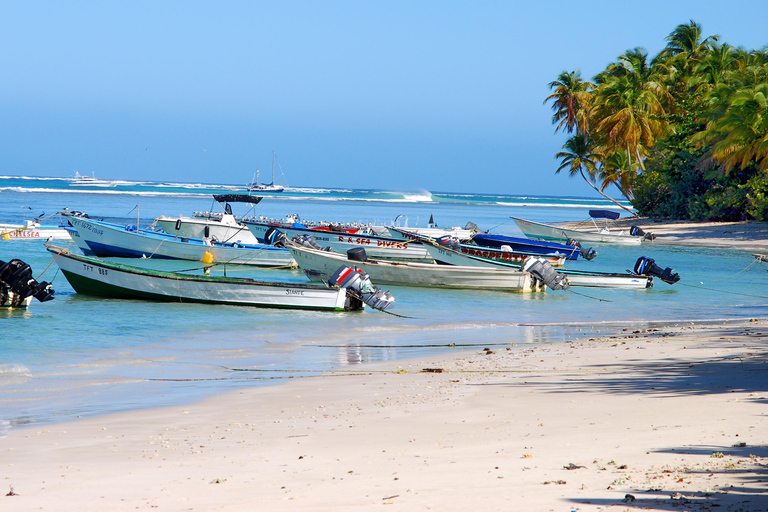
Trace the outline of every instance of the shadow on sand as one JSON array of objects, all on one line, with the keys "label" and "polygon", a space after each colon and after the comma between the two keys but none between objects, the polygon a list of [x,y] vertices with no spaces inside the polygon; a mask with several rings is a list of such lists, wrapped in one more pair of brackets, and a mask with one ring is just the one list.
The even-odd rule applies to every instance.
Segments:
[{"label": "shadow on sand", "polygon": [[[737,392],[750,394],[749,402],[764,409],[768,402],[768,350],[746,348],[740,357],[726,357],[715,359],[696,359],[679,350],[679,356],[650,362],[646,360],[634,362],[626,359],[620,364],[586,368],[600,373],[600,377],[581,376],[564,387],[561,382],[548,392],[565,393],[577,390],[611,394],[637,395],[651,392],[654,396],[679,397]],[[681,455],[730,458],[731,463],[723,464],[721,469],[684,470],[680,476],[700,474],[706,477],[713,474],[727,475],[729,486],[710,492],[692,492],[681,487],[676,489],[668,483],[663,488],[634,488],[623,500],[573,499],[572,509],[584,504],[620,510],[677,510],[768,511],[768,465],[763,462],[768,455],[768,446],[748,446],[742,443],[734,445],[671,446],[655,452]],[[733,339],[734,331],[710,332],[711,346],[733,349],[727,338]],[[768,340],[762,332],[739,332],[742,341],[746,333],[749,347],[764,346]],[[765,414],[756,410],[757,415]]]}]

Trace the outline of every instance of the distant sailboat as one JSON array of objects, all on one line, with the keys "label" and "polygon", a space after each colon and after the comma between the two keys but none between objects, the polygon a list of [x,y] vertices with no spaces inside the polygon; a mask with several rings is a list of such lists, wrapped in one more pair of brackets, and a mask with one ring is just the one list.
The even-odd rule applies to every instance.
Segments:
[{"label": "distant sailboat", "polygon": [[267,184],[262,184],[258,183],[259,172],[257,166],[257,170],[253,182],[247,185],[246,187],[248,191],[269,192],[283,192],[285,187],[278,185],[274,185],[274,173],[275,153],[273,150],[272,169],[272,178],[271,183]]}]

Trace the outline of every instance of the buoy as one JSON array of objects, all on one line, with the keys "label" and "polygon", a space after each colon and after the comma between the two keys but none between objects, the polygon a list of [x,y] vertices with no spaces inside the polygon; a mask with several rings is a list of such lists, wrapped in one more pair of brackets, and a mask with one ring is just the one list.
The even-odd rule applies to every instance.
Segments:
[{"label": "buoy", "polygon": [[202,262],[206,264],[210,264],[213,263],[214,259],[212,254],[208,251],[207,251],[203,254],[202,261]]}]

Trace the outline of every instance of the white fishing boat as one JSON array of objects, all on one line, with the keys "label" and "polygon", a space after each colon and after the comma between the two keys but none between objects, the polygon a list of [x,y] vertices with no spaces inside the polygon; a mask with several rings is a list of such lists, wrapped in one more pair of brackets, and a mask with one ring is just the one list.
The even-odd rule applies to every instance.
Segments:
[{"label": "white fishing boat", "polygon": [[28,221],[24,224],[0,224],[0,241],[19,240],[37,240],[60,239],[70,239],[69,233],[65,227],[45,226],[35,221]]},{"label": "white fishing boat", "polygon": [[[606,210],[590,210],[590,217],[594,226],[594,231],[579,230],[566,228],[540,223],[519,218],[511,217],[523,233],[530,238],[564,242],[571,238],[583,244],[590,243],[608,243],[628,245],[640,245],[643,240],[653,239],[653,235],[647,234],[635,226],[628,231],[611,231],[607,223],[602,227],[597,225],[595,219],[602,218],[614,220],[619,217],[619,213]],[[633,236],[632,231],[638,234]]]},{"label": "white fishing boat", "polygon": [[[640,275],[629,273],[613,273],[564,269],[557,268],[557,272],[565,277],[570,286],[608,288],[641,289],[653,287],[653,277],[649,275]],[[522,264],[485,257],[480,250],[474,254],[468,254],[446,246],[425,244],[429,252],[438,263],[450,265],[488,267],[520,269]],[[526,258],[533,258],[551,263],[547,258],[537,255],[531,255]]]},{"label": "white fishing boat", "polygon": [[144,269],[71,253],[66,249],[46,244],[49,251],[55,256],[54,260],[75,291],[80,294],[111,298],[125,299],[218,304],[279,308],[306,309],[340,311],[362,309],[364,304],[353,290],[336,286],[319,286],[308,283],[286,283],[258,281],[254,279],[199,275]]},{"label": "white fishing boat", "polygon": [[274,172],[275,154],[273,150],[272,163],[272,179],[269,184],[263,183],[258,183],[259,175],[258,165],[257,170],[251,183],[246,186],[247,191],[268,192],[284,192],[284,187],[274,184]]},{"label": "white fishing boat", "polygon": [[260,243],[246,225],[238,221],[232,213],[230,202],[245,203],[255,205],[261,201],[263,197],[241,194],[224,194],[213,196],[215,200],[224,205],[224,212],[215,216],[200,216],[190,217],[184,216],[172,217],[162,216],[156,219],[153,224],[159,225],[166,233],[183,237],[199,239],[208,238],[214,241],[226,243],[256,244]]},{"label": "white fishing boat", "polygon": [[97,179],[95,177],[95,173],[93,176],[81,175],[77,172],[76,172],[74,177],[69,184],[71,186],[98,187],[117,187],[117,181],[112,181]]},{"label": "white fishing boat", "polygon": [[522,292],[544,291],[545,287],[539,284],[529,273],[516,269],[441,265],[424,263],[369,260],[364,256],[366,249],[358,249],[352,252],[358,257],[350,260],[349,256],[328,251],[314,249],[285,240],[286,246],[310,280],[317,281],[326,281],[341,264],[353,265],[365,272],[377,283],[410,286],[469,289],[483,289]]},{"label": "white fishing boat", "polygon": [[271,243],[266,237],[270,230],[279,229],[287,238],[292,239],[298,236],[312,236],[322,248],[330,247],[330,250],[342,254],[346,254],[348,250],[357,247],[364,247],[369,256],[376,259],[401,261],[432,262],[432,258],[421,243],[412,239],[394,238],[375,235],[360,232],[338,231],[332,226],[311,228],[299,223],[294,223],[289,226],[282,223],[244,219],[244,222],[255,236],[259,239]]},{"label": "white fishing boat", "polygon": [[82,216],[76,216],[64,211],[65,219],[75,232],[70,231],[72,238],[86,255],[101,257],[127,257],[176,259],[198,261],[208,264],[224,264],[249,265],[267,267],[294,267],[296,264],[287,250],[264,244],[244,244],[215,242],[211,240],[187,238],[159,232],[142,230],[132,226],[124,226],[95,220]]}]

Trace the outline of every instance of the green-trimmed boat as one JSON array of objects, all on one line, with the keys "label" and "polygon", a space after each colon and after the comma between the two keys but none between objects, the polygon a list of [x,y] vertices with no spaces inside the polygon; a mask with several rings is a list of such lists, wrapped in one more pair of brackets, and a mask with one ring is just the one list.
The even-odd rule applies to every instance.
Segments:
[{"label": "green-trimmed boat", "polygon": [[355,292],[344,287],[258,281],[253,279],[200,275],[191,275],[172,272],[146,269],[73,254],[66,249],[45,243],[66,278],[77,293],[110,298],[237,305],[263,307],[342,311],[363,309],[363,302]]}]

